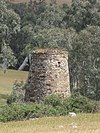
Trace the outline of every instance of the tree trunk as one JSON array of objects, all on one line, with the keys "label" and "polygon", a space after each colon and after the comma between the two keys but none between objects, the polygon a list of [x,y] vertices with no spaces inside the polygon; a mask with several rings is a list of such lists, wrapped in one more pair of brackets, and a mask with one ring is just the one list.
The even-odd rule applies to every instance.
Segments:
[{"label": "tree trunk", "polygon": [[24,69],[28,62],[28,57],[26,57],[21,65],[18,70],[20,70],[20,71]]}]

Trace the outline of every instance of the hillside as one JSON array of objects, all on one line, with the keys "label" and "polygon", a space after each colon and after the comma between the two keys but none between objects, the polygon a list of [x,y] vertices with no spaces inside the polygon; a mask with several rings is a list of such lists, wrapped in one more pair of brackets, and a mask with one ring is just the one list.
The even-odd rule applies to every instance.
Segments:
[{"label": "hillside", "polygon": [[[70,5],[72,0],[55,0],[58,2],[56,3],[60,5],[61,4],[68,3],[66,4]],[[8,0],[11,2],[16,3],[29,2],[31,0]],[[44,0],[47,1],[48,3],[52,0]],[[33,1],[34,1],[35,0],[33,0]]]}]

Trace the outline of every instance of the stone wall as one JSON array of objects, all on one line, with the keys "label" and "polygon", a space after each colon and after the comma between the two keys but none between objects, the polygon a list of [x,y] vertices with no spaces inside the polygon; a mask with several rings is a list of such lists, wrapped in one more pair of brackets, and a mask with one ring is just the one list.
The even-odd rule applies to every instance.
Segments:
[{"label": "stone wall", "polygon": [[26,87],[25,101],[37,101],[41,99],[45,96],[54,93],[63,94],[65,96],[70,96],[70,88],[69,77],[68,60],[68,54],[66,50],[58,49],[38,49],[34,51],[33,50],[32,57],[32,63],[30,67],[29,74],[27,82]]}]

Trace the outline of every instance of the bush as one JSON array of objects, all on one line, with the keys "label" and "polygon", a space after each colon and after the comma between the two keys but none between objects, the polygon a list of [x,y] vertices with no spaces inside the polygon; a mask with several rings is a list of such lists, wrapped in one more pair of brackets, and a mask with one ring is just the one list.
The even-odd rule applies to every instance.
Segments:
[{"label": "bush", "polygon": [[29,118],[32,112],[32,117],[38,117],[34,115],[36,114],[34,113],[38,113],[36,111],[36,104],[35,106],[30,104],[10,104],[12,105],[8,105],[1,108],[0,113],[0,121],[7,122],[7,121],[18,120],[28,119],[28,116]]},{"label": "bush", "polygon": [[24,85],[26,84],[22,81],[18,82],[19,81],[15,81],[15,83],[13,85],[12,91],[11,95],[7,98],[7,104],[16,103],[23,103],[24,102],[25,92]]},{"label": "bush", "polygon": [[68,112],[85,113],[99,112],[100,110],[100,102],[95,102],[88,99],[84,97],[80,96],[72,96],[69,98],[62,98],[61,96],[55,95],[51,95],[47,97],[42,102],[38,103],[22,103],[20,104],[16,103],[7,105],[0,108],[0,120],[1,122],[5,122],[15,120],[22,120],[32,118],[36,118],[48,116],[59,116],[68,114]]},{"label": "bush", "polygon": [[44,104],[52,106],[55,108],[56,108],[57,112],[59,112],[59,116],[60,114],[63,115],[68,114],[68,112],[69,112],[83,113],[81,112],[86,113],[98,112],[99,110],[99,104],[95,101],[93,101],[87,98],[80,95],[72,95],[72,96],[68,98],[64,98],[58,95],[51,95],[47,97],[46,97],[44,101]]},{"label": "bush", "polygon": [[87,113],[91,113],[97,111],[95,110],[96,108],[95,103],[97,102],[94,102],[91,100],[85,97],[81,96],[73,96],[68,99],[64,99],[63,106],[68,112],[72,111],[78,113],[82,113],[80,112]]},{"label": "bush", "polygon": [[53,106],[54,107],[58,106],[62,106],[63,102],[63,97],[61,95],[57,95],[54,94],[50,95],[44,98],[44,104]]},{"label": "bush", "polygon": [[38,118],[46,116],[57,116],[59,113],[58,114],[56,108],[51,107],[53,106],[49,106],[42,104],[38,104],[34,103],[36,104],[15,104],[7,105],[1,108],[0,111],[0,122],[14,121],[19,120],[24,120],[32,118]]}]

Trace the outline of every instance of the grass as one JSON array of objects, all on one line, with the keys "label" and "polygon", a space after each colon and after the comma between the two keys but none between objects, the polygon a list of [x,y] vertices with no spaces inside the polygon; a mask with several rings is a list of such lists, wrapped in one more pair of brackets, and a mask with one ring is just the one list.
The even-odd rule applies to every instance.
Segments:
[{"label": "grass", "polygon": [[28,73],[26,72],[17,71],[11,70],[6,70],[8,71],[4,74],[2,70],[0,70],[0,105],[4,105],[6,102],[7,97],[8,97],[11,92],[13,84],[16,80],[19,81],[25,81],[27,79]]},{"label": "grass", "polygon": [[[34,119],[23,121],[12,122],[4,123],[0,123],[0,133],[100,133],[100,114],[78,114],[77,116],[73,118],[68,116],[53,117],[45,118]],[[11,93],[11,89],[13,84],[15,81],[16,80],[21,81],[21,80],[25,81],[27,79],[28,73],[26,72],[16,71],[12,70],[8,70],[6,74],[5,75],[1,69],[0,71],[0,105],[4,105],[6,102],[7,96]]]},{"label": "grass", "polygon": [[3,123],[0,124],[0,133],[100,133],[100,114],[79,114],[74,118],[68,117],[70,116],[60,117],[55,117],[45,118],[35,119],[24,121],[13,122]]}]

